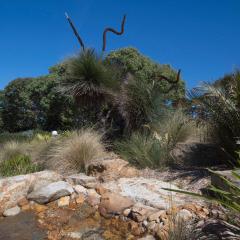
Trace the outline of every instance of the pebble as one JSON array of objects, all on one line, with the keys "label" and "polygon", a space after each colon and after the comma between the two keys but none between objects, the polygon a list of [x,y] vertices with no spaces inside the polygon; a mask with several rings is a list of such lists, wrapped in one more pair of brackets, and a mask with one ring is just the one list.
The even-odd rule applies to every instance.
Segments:
[{"label": "pebble", "polygon": [[20,207],[17,206],[6,210],[3,212],[3,216],[7,217],[12,216],[18,215],[19,214],[21,210]]}]

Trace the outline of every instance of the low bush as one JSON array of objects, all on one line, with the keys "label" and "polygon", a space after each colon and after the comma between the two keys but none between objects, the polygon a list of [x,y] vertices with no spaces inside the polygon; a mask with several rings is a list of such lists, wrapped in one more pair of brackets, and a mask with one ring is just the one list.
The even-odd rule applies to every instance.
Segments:
[{"label": "low bush", "polygon": [[105,149],[103,144],[101,140],[102,136],[98,133],[90,129],[86,129],[76,132],[54,139],[47,145],[48,150],[45,149],[45,156],[46,165],[50,168],[57,170],[61,172],[76,172],[85,171],[85,166],[95,159],[103,157],[105,154]]}]

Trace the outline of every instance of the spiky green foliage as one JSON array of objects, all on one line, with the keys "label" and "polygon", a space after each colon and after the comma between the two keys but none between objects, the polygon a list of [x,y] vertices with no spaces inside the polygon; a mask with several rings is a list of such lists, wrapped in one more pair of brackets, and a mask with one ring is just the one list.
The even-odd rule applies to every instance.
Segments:
[{"label": "spiky green foliage", "polygon": [[81,52],[78,55],[71,58],[66,61],[67,66],[67,70],[65,74],[62,81],[62,89],[63,91],[72,95],[79,101],[82,101],[86,104],[91,104],[89,103],[97,104],[101,103],[103,99],[104,100],[111,95],[112,91],[118,89],[120,83],[118,78],[117,71],[114,71],[115,69],[106,66],[102,60],[102,57],[98,55],[92,49],[88,49]]},{"label": "spiky green foliage", "polygon": [[213,128],[219,142],[222,147],[232,156],[229,161],[233,166],[237,165],[235,152],[239,148],[236,141],[240,136],[240,71],[236,71],[234,74],[228,77],[228,81],[223,83],[223,85],[218,82],[216,85],[207,83],[203,83],[200,87],[193,89],[191,93],[191,97],[195,99],[195,103],[201,105],[204,112],[205,117],[210,123]]},{"label": "spiky green foliage", "polygon": [[[208,170],[214,174],[218,175],[224,183],[224,185],[228,186],[228,191],[217,188],[211,185],[208,189],[211,193],[214,193],[214,196],[208,195],[203,195],[186,191],[171,189],[163,188],[166,190],[181,193],[186,194],[197,197],[204,198],[208,200],[214,201],[218,202],[224,206],[239,213],[240,213],[240,188],[238,184],[237,186],[237,183],[230,180],[223,176],[218,173]],[[232,173],[233,177],[234,177],[239,180],[240,176],[237,172],[233,170]]]},{"label": "spiky green foliage", "polygon": [[182,111],[178,110],[177,111],[165,114],[165,118],[161,121],[157,123],[150,125],[145,125],[145,130],[137,133],[133,133],[130,138],[116,143],[116,147],[117,151],[123,158],[127,160],[131,163],[139,167],[143,168],[147,167],[154,168],[159,168],[167,166],[173,164],[173,159],[171,155],[171,151],[175,148],[177,143],[184,141],[192,134],[193,125],[190,119]]},{"label": "spiky green foliage", "polygon": [[116,146],[117,152],[122,158],[127,160],[132,164],[140,168],[150,167],[151,168],[160,168],[165,166],[169,156],[168,157],[168,152],[167,145],[150,135],[146,133],[134,133],[129,139],[116,143]]},{"label": "spiky green foliage", "polygon": [[158,85],[153,81],[150,83],[144,80],[137,79],[133,78],[127,83],[122,86],[122,91],[117,98],[119,111],[125,120],[126,126],[126,130],[129,132],[142,128],[146,124],[152,123],[152,122],[160,118],[162,112],[165,108],[163,101],[163,95],[160,90]]}]

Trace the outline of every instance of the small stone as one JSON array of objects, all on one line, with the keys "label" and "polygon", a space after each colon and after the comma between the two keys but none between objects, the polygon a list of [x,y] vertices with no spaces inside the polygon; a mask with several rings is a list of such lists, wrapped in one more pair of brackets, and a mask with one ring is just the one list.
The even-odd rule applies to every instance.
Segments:
[{"label": "small stone", "polygon": [[77,204],[81,204],[85,201],[86,197],[82,194],[79,194],[77,198],[75,200]]},{"label": "small stone", "polygon": [[72,175],[67,177],[66,180],[70,182],[72,182],[77,185],[81,185],[87,188],[95,188],[98,182],[97,182],[96,178],[91,176],[87,176],[87,175],[83,173],[79,173],[79,174]]},{"label": "small stone", "polygon": [[78,194],[82,194],[87,195],[87,189],[84,187],[80,185],[74,185],[73,187],[76,193]]},{"label": "small stone", "polygon": [[148,221],[152,221],[159,222],[159,218],[163,217],[166,218],[167,217],[166,212],[165,210],[162,210],[158,211],[148,216]]},{"label": "small stone", "polygon": [[139,240],[155,240],[154,236],[150,235],[147,235],[147,236],[137,239]]},{"label": "small stone", "polygon": [[62,207],[69,206],[70,201],[70,197],[68,196],[67,196],[60,198],[58,201],[58,207]]},{"label": "small stone", "polygon": [[28,203],[27,205],[23,205],[21,208],[22,211],[27,211],[31,209],[31,207]]},{"label": "small stone", "polygon": [[144,221],[145,220],[152,214],[157,211],[157,209],[144,205],[140,203],[138,203],[134,205],[132,209],[132,216],[135,221],[140,222]]},{"label": "small stone", "polygon": [[145,220],[144,219],[143,224],[146,228],[148,226],[148,222],[149,221]]},{"label": "small stone", "polygon": [[186,221],[192,218],[193,216],[191,212],[185,209],[180,210],[176,215],[177,220],[178,219],[182,219],[182,220]]},{"label": "small stone", "polygon": [[3,212],[3,216],[7,217],[14,216],[20,213],[21,210],[20,207],[17,206],[6,210]]},{"label": "small stone", "polygon": [[19,207],[23,207],[23,206],[28,204],[29,203],[27,199],[28,198],[23,197],[25,198],[23,198],[18,201],[18,205]]},{"label": "small stone", "polygon": [[126,217],[128,217],[131,212],[131,209],[128,208],[123,211],[123,215]]},{"label": "small stone", "polygon": [[150,222],[149,223],[147,226],[147,229],[151,231],[155,230],[154,229],[157,225],[158,224],[154,221]]},{"label": "small stone", "polygon": [[33,210],[38,213],[42,212],[47,210],[49,208],[47,206],[35,203],[33,206]]},{"label": "small stone", "polygon": [[99,204],[100,202],[100,200],[101,196],[93,189],[89,189],[88,192],[87,201],[91,206],[95,206]]}]

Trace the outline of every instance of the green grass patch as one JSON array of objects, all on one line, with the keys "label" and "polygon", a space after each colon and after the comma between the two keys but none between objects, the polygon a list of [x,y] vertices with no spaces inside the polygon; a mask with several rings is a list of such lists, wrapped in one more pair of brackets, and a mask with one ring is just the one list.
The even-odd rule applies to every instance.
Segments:
[{"label": "green grass patch", "polygon": [[39,165],[35,164],[32,163],[30,157],[26,155],[23,155],[19,154],[17,155],[11,157],[11,158],[0,163],[0,175],[5,177],[19,175],[31,173],[36,172],[42,170],[42,169]]}]

